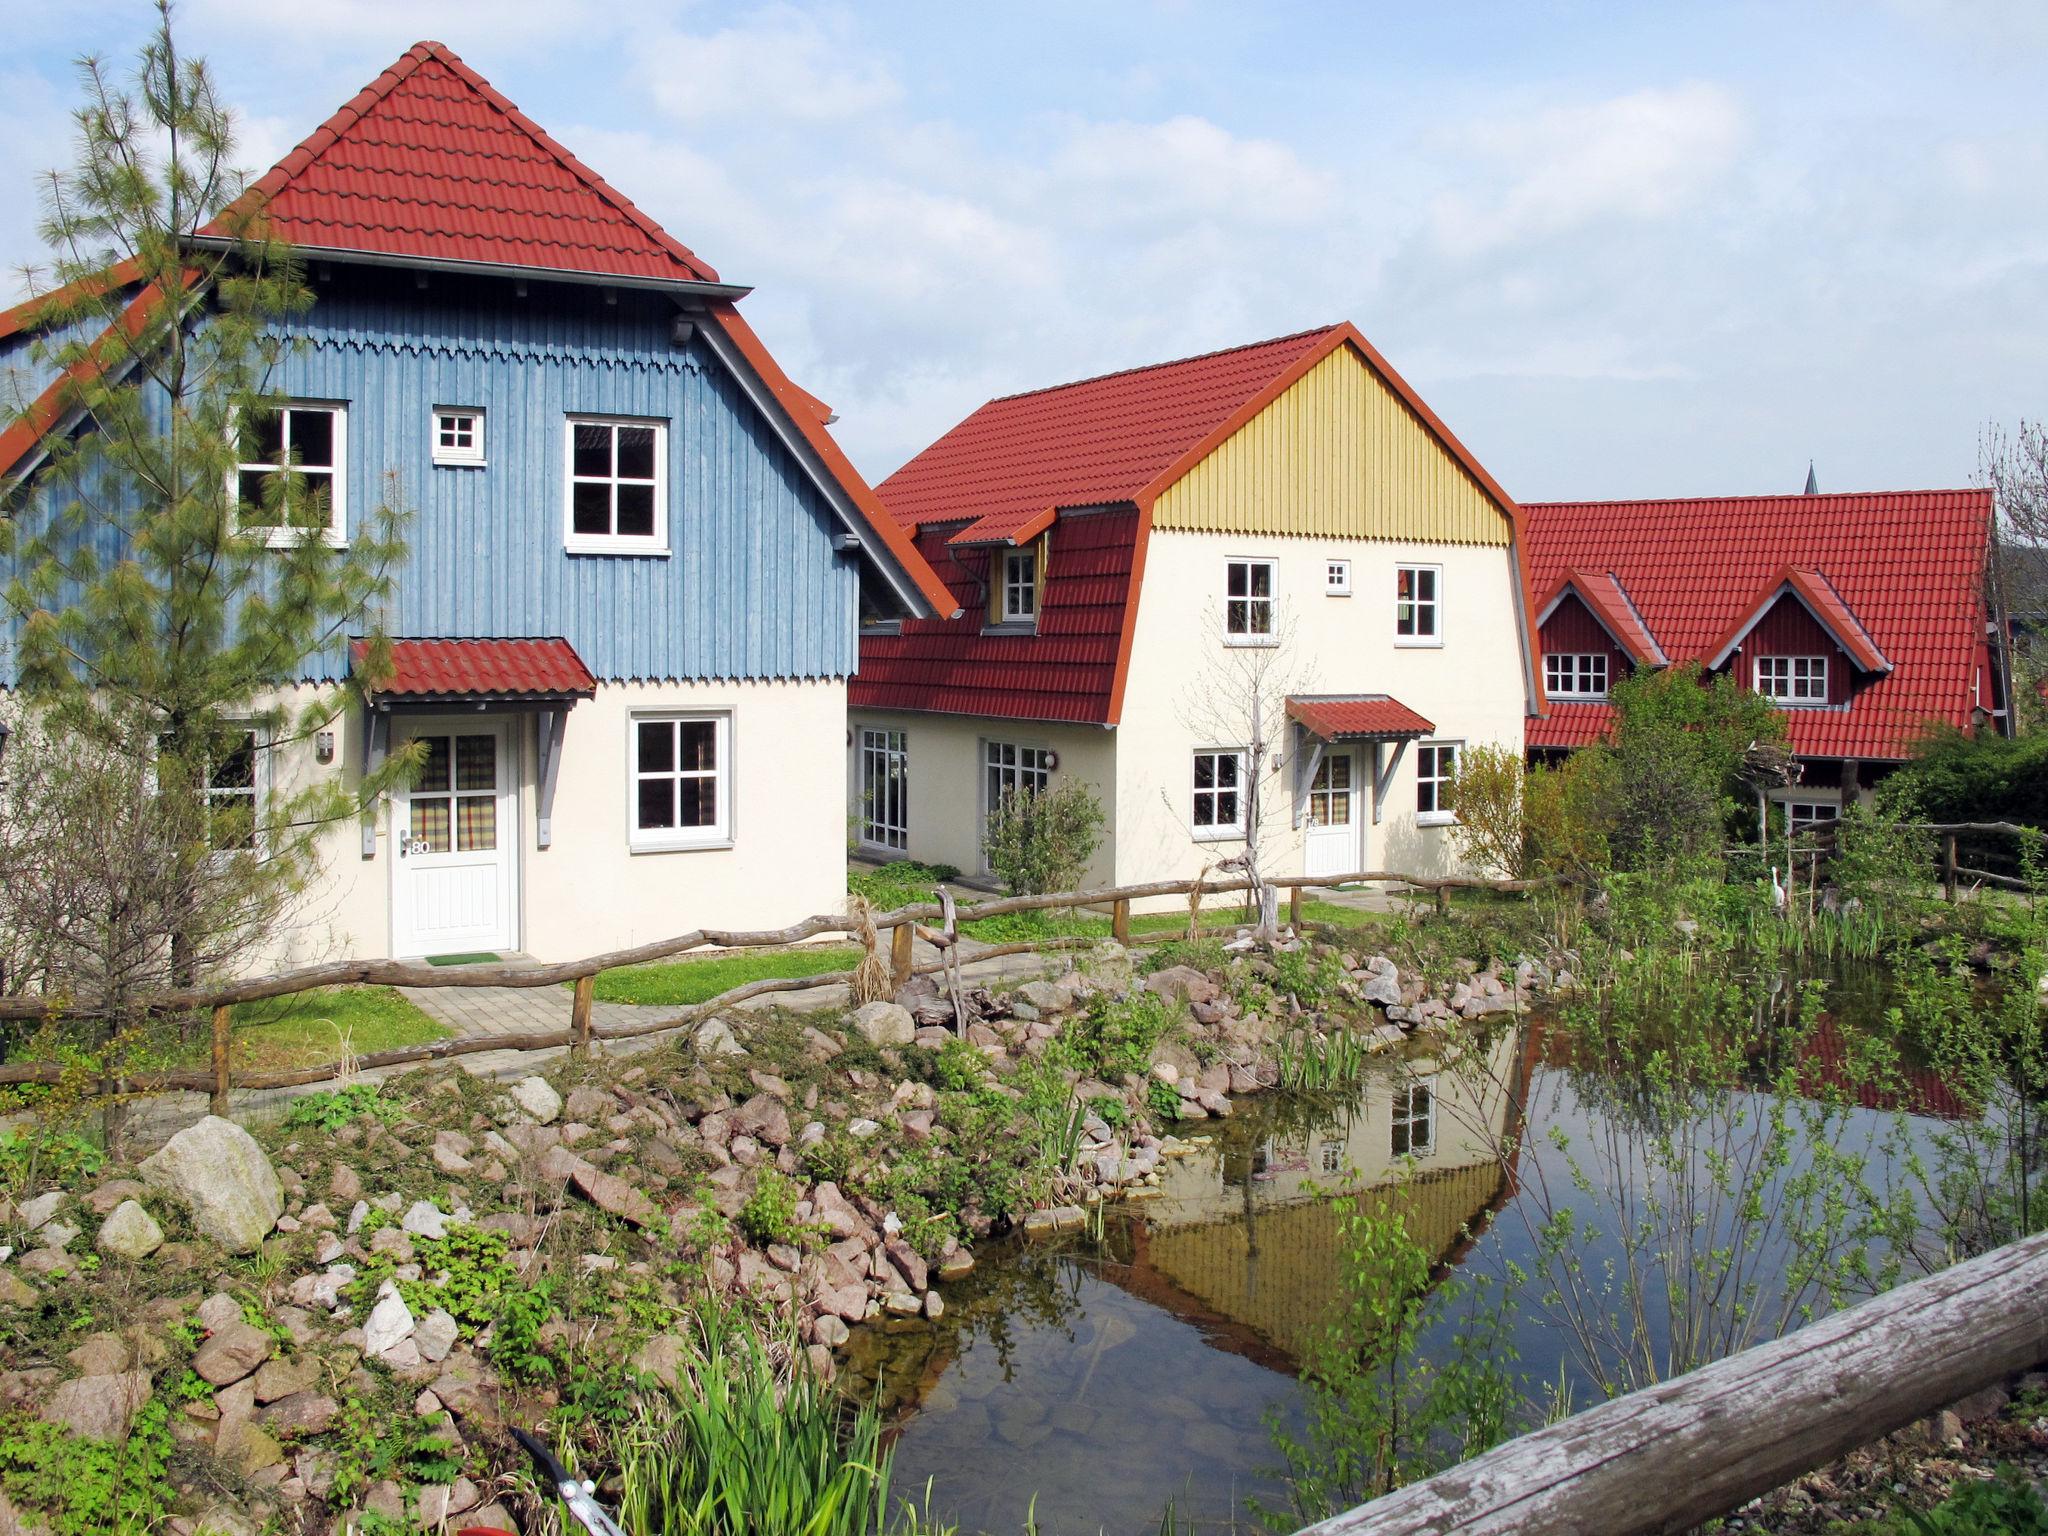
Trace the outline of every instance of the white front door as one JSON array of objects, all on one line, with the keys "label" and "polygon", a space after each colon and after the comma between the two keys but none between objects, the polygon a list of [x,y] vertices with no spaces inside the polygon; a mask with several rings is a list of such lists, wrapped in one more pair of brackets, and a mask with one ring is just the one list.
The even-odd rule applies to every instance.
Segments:
[{"label": "white front door", "polygon": [[1355,873],[1363,870],[1356,754],[1349,750],[1327,751],[1319,763],[1309,794],[1304,873],[1312,877]]},{"label": "white front door", "polygon": [[423,743],[424,755],[411,785],[393,796],[393,953],[398,956],[428,956],[515,948],[517,815],[510,729],[505,721],[466,720],[461,722],[423,721],[406,727],[393,749],[413,740]]}]

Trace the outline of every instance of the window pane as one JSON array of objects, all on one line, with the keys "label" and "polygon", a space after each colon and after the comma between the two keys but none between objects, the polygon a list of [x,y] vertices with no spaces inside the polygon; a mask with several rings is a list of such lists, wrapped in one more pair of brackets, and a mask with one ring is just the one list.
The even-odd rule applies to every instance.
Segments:
[{"label": "window pane", "polygon": [[606,424],[579,423],[574,428],[572,470],[575,475],[582,476],[608,477],[612,474],[612,428]]},{"label": "window pane", "polygon": [[238,517],[243,526],[268,526],[267,519],[275,515],[266,510],[265,504],[268,487],[277,477],[259,472],[245,471],[238,476],[237,494],[241,507]]},{"label": "window pane", "polygon": [[461,798],[457,801],[458,817],[458,848],[463,851],[491,851],[496,847],[496,801],[494,796],[475,795]]},{"label": "window pane", "polygon": [[667,778],[641,779],[638,785],[637,825],[644,830],[675,827],[674,791],[675,781]]},{"label": "window pane", "polygon": [[715,825],[717,795],[715,778],[686,778],[679,781],[680,811],[678,824],[682,826],[709,827]]},{"label": "window pane", "polygon": [[621,427],[616,430],[618,455],[617,473],[622,478],[653,479],[655,471],[655,430],[650,427]]},{"label": "window pane", "polygon": [[209,778],[210,787],[217,790],[253,790],[255,779],[255,747],[253,734],[244,734],[237,744],[218,764]]},{"label": "window pane", "polygon": [[1250,632],[1249,607],[1245,601],[1233,600],[1227,604],[1227,631],[1233,634],[1245,634]]},{"label": "window pane", "polygon": [[1232,826],[1238,822],[1238,795],[1232,791],[1223,791],[1215,796],[1216,808],[1215,825]]},{"label": "window pane", "polygon": [[611,533],[611,486],[600,483],[575,482],[573,486],[573,528],[579,534],[607,534]]},{"label": "window pane", "polygon": [[411,802],[411,839],[425,842],[427,852],[440,853],[450,851],[450,807],[447,798],[415,798]]},{"label": "window pane", "polygon": [[496,755],[497,740],[494,735],[462,735],[457,741],[457,789],[466,791],[495,790],[497,784]]},{"label": "window pane", "polygon": [[1249,586],[1249,568],[1240,562],[1227,565],[1227,578],[1226,595],[1232,597],[1241,597],[1248,594]]},{"label": "window pane", "polygon": [[651,536],[655,529],[655,509],[654,488],[650,485],[620,484],[617,489],[617,534],[624,536]]},{"label": "window pane", "polygon": [[1195,758],[1195,785],[1198,790],[1214,787],[1217,758],[1211,754],[1198,754]]},{"label": "window pane", "polygon": [[282,421],[279,413],[272,411],[250,411],[240,417],[240,455],[243,463],[274,464],[282,462]]},{"label": "window pane", "polygon": [[425,754],[414,781],[414,789],[429,792],[448,790],[449,786],[449,740],[446,736],[425,737]]},{"label": "window pane", "polygon": [[674,723],[667,721],[643,721],[638,724],[638,740],[637,769],[644,773],[672,771],[675,766],[674,738],[675,730]]},{"label": "window pane", "polygon": [[306,475],[300,488],[298,501],[290,519],[295,526],[306,528],[326,528],[332,524],[332,474],[321,472]]},{"label": "window pane", "polygon": [[1424,602],[1434,601],[1436,593],[1436,573],[1433,569],[1423,568],[1415,571],[1416,596]]},{"label": "window pane", "polygon": [[1249,569],[1250,587],[1251,595],[1258,597],[1271,597],[1273,570],[1269,564],[1254,564]]},{"label": "window pane", "polygon": [[1235,788],[1239,781],[1240,760],[1235,753],[1217,754],[1216,765],[1217,782],[1222,786]]},{"label": "window pane", "polygon": [[680,725],[681,747],[681,767],[685,770],[708,771],[716,768],[716,723],[711,721],[682,721]]},{"label": "window pane", "polygon": [[333,467],[335,463],[335,416],[331,411],[295,409],[289,413],[290,445],[302,467]]}]

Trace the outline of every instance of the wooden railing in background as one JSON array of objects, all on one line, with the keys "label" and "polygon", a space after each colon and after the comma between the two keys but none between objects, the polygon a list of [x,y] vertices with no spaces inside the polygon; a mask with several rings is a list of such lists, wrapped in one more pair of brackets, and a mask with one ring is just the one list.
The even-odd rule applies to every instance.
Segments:
[{"label": "wooden railing in background", "polygon": [[[592,1041],[630,1038],[681,1028],[752,997],[850,983],[853,971],[753,981],[658,1018],[598,1031],[592,1021],[595,977],[605,971],[659,961],[704,948],[753,950],[791,947],[825,935],[860,933],[854,918],[844,914],[815,916],[781,929],[758,931],[698,929],[664,940],[555,964],[450,966],[386,960],[336,962],[204,988],[169,989],[116,1000],[30,996],[0,998],[0,1021],[127,1019],[211,1011],[212,1033],[210,1070],[161,1070],[121,1074],[107,1081],[105,1092],[205,1091],[217,1113],[225,1113],[231,1089],[275,1089],[331,1080],[349,1072],[445,1060],[487,1051],[586,1050]],[[352,1061],[257,1073],[235,1073],[231,1063],[232,1010],[238,1005],[344,985],[537,988],[574,984],[567,1029],[447,1040],[367,1054]],[[1108,909],[1116,939],[1129,944],[1132,903],[1156,897],[1241,893],[1253,885],[1246,876],[1163,881],[1097,889],[999,898],[956,910],[959,923],[1007,914],[1048,910]],[[1414,875],[1397,871],[1361,871],[1342,875],[1273,877],[1263,883],[1290,892],[1290,918],[1299,923],[1303,888],[1358,884],[1392,884],[1433,892],[1441,911],[1453,889],[1523,892],[1556,882]],[[944,916],[945,906],[933,901],[871,916],[870,931],[891,933],[891,979],[898,988],[916,974],[937,974],[942,963],[911,964],[917,927]],[[1052,937],[977,947],[973,959],[1086,947],[1094,938]],[[0,1062],[0,1085],[64,1082],[67,1068],[55,1062]],[[1174,934],[1140,935],[1138,943],[1161,942]]]}]

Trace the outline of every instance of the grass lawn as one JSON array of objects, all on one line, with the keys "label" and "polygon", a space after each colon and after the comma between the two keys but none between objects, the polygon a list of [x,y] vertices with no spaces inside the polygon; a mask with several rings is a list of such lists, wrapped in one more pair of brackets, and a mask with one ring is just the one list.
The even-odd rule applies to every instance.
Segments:
[{"label": "grass lawn", "polygon": [[679,960],[606,971],[597,976],[593,995],[599,1001],[659,1005],[687,1005],[702,1002],[749,981],[773,978],[794,978],[852,969],[859,964],[863,952],[856,946],[835,945],[799,947]]},{"label": "grass lawn", "polygon": [[[392,989],[380,987],[346,987],[239,1005],[234,1010],[232,1051],[236,1068],[265,1071],[337,1061],[344,1046],[357,1056],[443,1038],[449,1032]],[[205,1060],[210,1048],[204,1038],[196,1042],[195,1062]]]},{"label": "grass lawn", "polygon": [[935,901],[935,885],[956,880],[961,871],[950,865],[931,865],[909,860],[901,860],[877,867],[854,865],[848,869],[849,893],[865,896],[878,911],[889,911],[908,905]]}]

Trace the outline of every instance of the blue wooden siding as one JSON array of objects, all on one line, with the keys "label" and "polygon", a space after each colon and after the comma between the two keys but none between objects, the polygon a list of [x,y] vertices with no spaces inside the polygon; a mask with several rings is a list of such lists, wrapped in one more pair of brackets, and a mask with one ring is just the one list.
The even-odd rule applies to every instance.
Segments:
[{"label": "blue wooden siding", "polygon": [[[275,386],[295,397],[348,403],[347,513],[353,528],[385,497],[388,476],[412,514],[388,630],[401,637],[565,636],[602,681],[846,677],[855,669],[856,559],[833,548],[838,524],[827,502],[700,337],[679,348],[669,339],[673,305],[653,296],[622,292],[609,304],[598,290],[533,282],[525,299],[508,282],[435,276],[424,291],[406,274],[341,269],[314,287],[319,301],[292,329],[299,342],[278,365]],[[565,552],[565,418],[580,413],[656,418],[668,422],[668,557],[572,554]],[[431,412],[435,405],[481,407],[486,413],[486,468],[437,467],[431,460]],[[329,680],[345,665],[339,646],[314,674]]]}]

